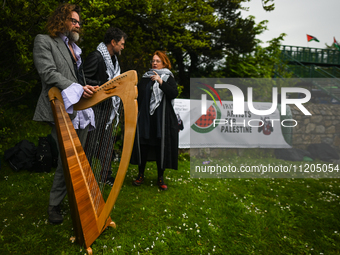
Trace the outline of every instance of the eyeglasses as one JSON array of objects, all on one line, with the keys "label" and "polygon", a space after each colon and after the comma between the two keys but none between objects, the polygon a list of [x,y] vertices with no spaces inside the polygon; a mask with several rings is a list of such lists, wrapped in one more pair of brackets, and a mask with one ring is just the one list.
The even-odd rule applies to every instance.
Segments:
[{"label": "eyeglasses", "polygon": [[157,63],[161,63],[163,61],[157,60],[151,60],[150,62],[151,64],[155,62]]},{"label": "eyeglasses", "polygon": [[73,18],[69,18],[71,21],[73,25],[75,25],[79,24],[79,26],[82,26],[82,23]]}]

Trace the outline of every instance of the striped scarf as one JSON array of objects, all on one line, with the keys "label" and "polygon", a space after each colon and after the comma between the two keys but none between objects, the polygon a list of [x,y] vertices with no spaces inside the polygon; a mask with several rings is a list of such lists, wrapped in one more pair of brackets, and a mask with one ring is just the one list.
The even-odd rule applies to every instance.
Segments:
[{"label": "striped scarf", "polygon": [[[157,81],[155,81],[152,92],[150,102],[150,115],[153,115],[157,107],[160,105],[164,92],[160,89],[159,84]],[[158,74],[165,83],[168,79],[170,75],[173,77],[174,77],[172,73],[169,69],[165,68],[162,69],[151,69],[144,74],[143,77],[144,78],[151,78],[151,76],[155,75],[154,72],[154,71],[158,73]],[[171,102],[173,105],[173,100]]]},{"label": "striped scarf", "polygon": [[[102,41],[97,47],[97,49],[101,54],[104,60],[105,64],[107,68],[106,72],[108,75],[108,81],[119,75],[120,75],[120,66],[118,62],[117,56],[115,54],[114,56],[116,60],[116,66],[114,67],[111,56],[108,51],[106,46]],[[117,115],[116,123],[115,125],[117,126],[119,121],[119,117],[118,119],[119,113],[118,113],[120,102],[120,98],[116,96],[115,96],[113,97],[112,98],[113,110],[111,113],[109,121],[106,124],[106,128],[111,124],[116,115]]]}]

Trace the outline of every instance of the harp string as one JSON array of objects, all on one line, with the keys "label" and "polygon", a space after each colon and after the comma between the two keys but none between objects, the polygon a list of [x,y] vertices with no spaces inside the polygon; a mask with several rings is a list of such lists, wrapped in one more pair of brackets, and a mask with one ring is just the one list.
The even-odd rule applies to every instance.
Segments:
[{"label": "harp string", "polygon": [[[114,111],[111,97],[109,99],[93,107],[96,123],[96,129],[89,132],[85,148],[85,152],[90,164],[89,164],[93,172],[94,178],[88,178],[91,187],[94,187],[93,182],[96,182],[101,193],[97,195],[98,189],[93,188],[91,191],[91,195],[94,199],[94,209],[98,212],[101,194],[104,197],[104,191],[107,186],[106,182],[108,178],[108,174],[111,169],[112,172],[112,163],[115,144],[117,140],[118,129],[121,122],[122,110],[122,103],[120,104],[118,112],[111,124],[107,125],[111,115],[112,111]],[[119,125],[116,126],[117,117],[119,120]],[[111,174],[114,176],[115,172]]]}]

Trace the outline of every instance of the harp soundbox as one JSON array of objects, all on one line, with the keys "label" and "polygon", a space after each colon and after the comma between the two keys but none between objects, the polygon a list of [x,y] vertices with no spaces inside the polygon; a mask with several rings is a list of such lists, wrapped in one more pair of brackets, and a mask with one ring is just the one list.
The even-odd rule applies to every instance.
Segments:
[{"label": "harp soundbox", "polygon": [[120,75],[105,83],[97,89],[92,98],[88,99],[82,98],[78,103],[74,105],[74,110],[80,110],[88,108],[114,96],[118,96],[121,100],[124,110],[124,138],[121,158],[114,183],[105,202],[97,181],[94,181],[94,176],[88,160],[68,114],[67,115],[59,89],[55,87],[51,88],[49,92],[49,96],[54,116],[55,123],[57,131],[60,154],[63,163],[64,175],[67,187],[68,197],[76,240],[79,244],[83,244],[88,254],[92,254],[91,245],[108,226],[115,227],[115,223],[111,220],[110,215],[119,193],[124,180],[131,156],[134,141],[138,111],[137,107],[137,75],[136,71],[131,70]]}]

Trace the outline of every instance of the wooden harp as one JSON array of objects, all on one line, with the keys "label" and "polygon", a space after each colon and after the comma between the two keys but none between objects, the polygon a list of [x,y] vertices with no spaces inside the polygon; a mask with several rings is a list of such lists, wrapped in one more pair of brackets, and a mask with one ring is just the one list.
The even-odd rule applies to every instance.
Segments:
[{"label": "wooden harp", "polygon": [[81,246],[83,243],[88,254],[92,254],[91,245],[108,226],[115,227],[115,223],[111,220],[110,215],[119,193],[124,180],[131,156],[134,141],[138,111],[137,107],[137,75],[136,71],[131,70],[120,75],[107,82],[98,88],[92,98],[88,99],[82,98],[78,103],[74,105],[74,110],[82,110],[93,106],[113,96],[117,96],[120,98],[124,108],[124,139],[120,162],[114,183],[105,202],[99,187],[97,181],[93,181],[94,177],[86,155],[63,103],[62,97],[59,89],[55,87],[51,88],[49,92],[49,97],[51,104],[58,136],[59,149],[62,160],[65,180],[67,187],[68,197],[76,240]]}]

